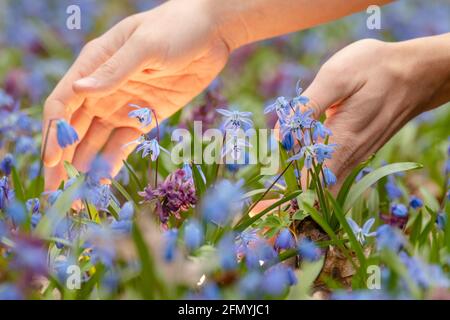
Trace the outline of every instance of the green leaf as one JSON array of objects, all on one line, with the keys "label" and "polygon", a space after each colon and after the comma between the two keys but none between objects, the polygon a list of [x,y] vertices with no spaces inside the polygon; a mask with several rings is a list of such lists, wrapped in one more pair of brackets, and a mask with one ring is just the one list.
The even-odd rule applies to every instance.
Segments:
[{"label": "green leaf", "polygon": [[193,179],[195,187],[197,197],[200,198],[206,191],[206,186],[202,176],[199,169],[198,169],[197,165],[193,164],[190,166],[192,167]]},{"label": "green leaf", "polygon": [[417,163],[407,162],[397,163],[386,165],[375,170],[364,177],[357,183],[351,188],[345,201],[343,208],[344,213],[351,209],[354,204],[359,197],[371,186],[379,180],[384,177],[394,173],[415,169],[423,167],[422,165]]},{"label": "green leaf", "polygon": [[69,162],[65,161],[64,162],[64,167],[67,173],[69,178],[74,178],[78,176],[79,174],[78,170],[71,164]]},{"label": "green leaf", "polygon": [[114,180],[111,180],[113,186],[123,195],[126,200],[131,202],[135,204],[136,204],[134,200],[131,196],[119,182],[113,179]]},{"label": "green leaf", "polygon": [[365,266],[366,259],[363,252],[361,245],[356,238],[353,232],[344,215],[340,206],[330,193],[327,191],[328,198],[333,206],[335,215],[339,222],[342,227],[348,236],[353,249],[355,251],[361,266]]},{"label": "green leaf", "polygon": [[374,156],[372,155],[369,159],[357,165],[347,177],[342,185],[337,197],[337,201],[340,206],[343,206],[351,187],[359,173],[362,170],[371,162]]},{"label": "green leaf", "polygon": [[144,186],[141,183],[135,172],[132,167],[128,164],[128,162],[124,160],[123,162],[129,173],[132,179],[136,184],[138,186],[139,190],[144,190]]},{"label": "green leaf", "polygon": [[301,192],[300,190],[293,192],[290,194],[277,201],[259,213],[252,217],[247,216],[237,224],[234,228],[235,231],[240,232],[244,231],[244,230],[250,226],[255,222],[261,218],[266,214],[284,203],[293,199],[297,197]]},{"label": "green leaf", "polygon": [[[286,171],[284,174],[284,178],[286,183],[287,189],[287,191],[294,191],[298,189],[297,181],[295,175],[294,167],[292,164]],[[286,151],[280,144],[280,148],[279,146],[281,158],[281,163],[288,163],[289,156],[288,155]]]},{"label": "green leaf", "polygon": [[25,197],[24,190],[17,172],[16,168],[13,165],[11,172],[12,179],[14,187],[14,190],[16,198],[22,202],[24,202],[26,201]]}]

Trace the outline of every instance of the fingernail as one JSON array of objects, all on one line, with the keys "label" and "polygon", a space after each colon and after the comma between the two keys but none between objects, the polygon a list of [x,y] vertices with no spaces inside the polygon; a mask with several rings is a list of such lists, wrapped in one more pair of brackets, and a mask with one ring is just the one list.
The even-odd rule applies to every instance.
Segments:
[{"label": "fingernail", "polygon": [[96,87],[98,84],[98,80],[94,78],[90,77],[86,77],[88,78],[83,78],[75,82],[76,85],[82,87]]}]

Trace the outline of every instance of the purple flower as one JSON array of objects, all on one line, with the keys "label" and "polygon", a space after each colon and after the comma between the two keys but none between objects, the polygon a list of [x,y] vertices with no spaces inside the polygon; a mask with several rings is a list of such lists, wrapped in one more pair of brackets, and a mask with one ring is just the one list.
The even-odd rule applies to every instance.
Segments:
[{"label": "purple flower", "polygon": [[195,205],[197,201],[194,185],[192,179],[186,179],[186,175],[185,171],[181,169],[178,169],[169,175],[164,182],[160,184],[157,188],[154,188],[149,184],[139,195],[143,197],[145,202],[155,202],[156,210],[163,225],[167,224],[170,215],[174,215],[178,220],[180,217],[180,213],[186,211],[191,207]]},{"label": "purple flower", "polygon": [[279,234],[275,242],[275,247],[279,249],[287,249],[295,247],[295,241],[294,237],[289,229],[290,228],[283,228],[279,233]]},{"label": "purple flower", "polygon": [[147,108],[143,108],[139,106],[134,104],[130,104],[130,106],[137,109],[132,111],[128,113],[128,117],[132,118],[136,118],[142,125],[141,128],[144,128],[150,125],[152,121],[152,114],[151,110]]},{"label": "purple flower", "polygon": [[203,229],[200,223],[196,220],[190,220],[186,222],[184,229],[184,242],[189,251],[192,251],[198,248],[202,245],[204,240]]},{"label": "purple flower", "polygon": [[57,141],[61,148],[64,148],[68,146],[73,144],[79,140],[78,135],[74,128],[70,125],[65,121],[65,120],[62,119],[58,120],[56,125],[57,127]]},{"label": "purple flower", "polygon": [[308,261],[315,261],[319,260],[321,256],[321,252],[320,248],[318,248],[314,242],[306,238],[304,238],[298,242],[298,252],[300,256],[304,259]]},{"label": "purple flower", "polygon": [[407,216],[408,214],[408,209],[405,205],[401,204],[395,204],[395,203],[391,205],[391,213],[395,216],[401,218],[403,218]]},{"label": "purple flower", "polygon": [[15,164],[14,158],[10,153],[6,154],[0,163],[0,169],[5,175],[9,175],[11,172],[12,168]]},{"label": "purple flower", "polygon": [[409,205],[414,209],[417,209],[422,207],[423,205],[423,201],[419,198],[415,196],[411,196],[410,199]]}]

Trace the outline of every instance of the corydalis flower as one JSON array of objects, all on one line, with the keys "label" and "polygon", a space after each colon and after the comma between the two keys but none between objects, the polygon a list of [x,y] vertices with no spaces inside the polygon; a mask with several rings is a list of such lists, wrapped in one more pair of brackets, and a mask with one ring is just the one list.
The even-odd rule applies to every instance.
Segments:
[{"label": "corydalis flower", "polygon": [[56,125],[57,127],[57,141],[61,148],[64,148],[68,146],[73,144],[79,140],[78,135],[74,128],[70,125],[65,121],[65,120],[62,119],[58,120]]},{"label": "corydalis flower", "polygon": [[146,189],[138,194],[144,198],[144,201],[148,202],[155,201],[156,205],[156,212],[158,213],[161,223],[166,224],[171,214],[177,218],[181,218],[179,213],[187,210],[196,204],[197,200],[195,193],[195,188],[192,179],[186,179],[186,175],[185,171],[181,169],[178,169],[168,176],[165,181],[156,188],[154,188],[149,185],[145,188]]},{"label": "corydalis flower", "polygon": [[152,121],[152,114],[150,109],[146,108],[142,108],[139,106],[134,104],[130,104],[131,108],[132,107],[137,109],[128,113],[128,117],[132,118],[136,118],[142,125],[141,128],[144,128],[150,125]]},{"label": "corydalis flower", "polygon": [[376,232],[369,232],[371,228],[375,221],[374,217],[370,219],[365,222],[362,228],[352,219],[350,218],[346,218],[348,223],[357,239],[363,246],[366,240],[366,237],[372,237],[376,235]]},{"label": "corydalis flower", "polygon": [[251,126],[253,125],[253,123],[251,119],[248,118],[252,116],[252,112],[229,111],[231,110],[222,109],[218,108],[220,109],[215,110],[222,115],[225,116],[224,127],[226,129],[236,130],[243,127],[244,124]]}]

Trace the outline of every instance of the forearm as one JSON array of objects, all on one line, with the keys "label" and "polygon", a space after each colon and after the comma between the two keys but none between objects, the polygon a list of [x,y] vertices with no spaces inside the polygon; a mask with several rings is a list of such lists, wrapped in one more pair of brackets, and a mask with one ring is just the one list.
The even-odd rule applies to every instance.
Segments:
[{"label": "forearm", "polygon": [[231,50],[243,45],[260,40],[269,38],[312,27],[363,10],[369,6],[374,4],[381,5],[391,2],[392,0],[283,0],[202,0],[206,4],[213,13],[214,19],[218,23],[218,27],[223,37],[229,46]]},{"label": "forearm", "polygon": [[420,38],[398,43],[393,45],[398,47],[397,53],[402,56],[404,63],[403,68],[407,69],[405,74],[410,76],[406,81],[415,86],[415,94],[420,96],[420,101],[417,105],[417,109],[415,113],[420,113],[440,106],[450,101],[450,33],[442,35]]}]

